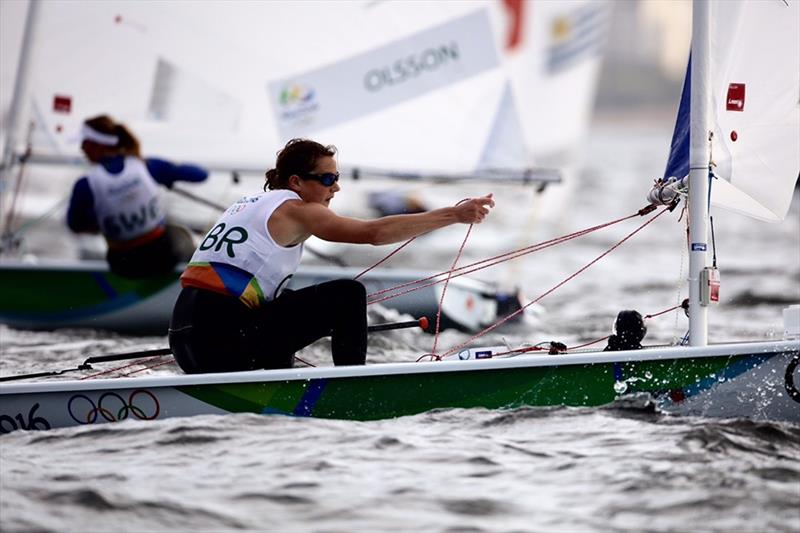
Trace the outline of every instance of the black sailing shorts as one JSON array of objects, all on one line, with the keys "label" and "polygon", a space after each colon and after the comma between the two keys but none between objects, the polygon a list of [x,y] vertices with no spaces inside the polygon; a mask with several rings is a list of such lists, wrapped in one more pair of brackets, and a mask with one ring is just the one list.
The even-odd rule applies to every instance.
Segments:
[{"label": "black sailing shorts", "polygon": [[330,335],[333,360],[335,365],[361,365],[365,363],[367,340],[366,313],[366,291],[362,284],[353,280],[335,280],[293,291],[285,291],[276,299],[253,311],[234,297],[192,287],[183,288],[175,304],[169,331],[169,343],[175,358],[182,370],[187,373],[225,372],[264,369],[289,368],[293,366],[295,352],[323,337]]}]

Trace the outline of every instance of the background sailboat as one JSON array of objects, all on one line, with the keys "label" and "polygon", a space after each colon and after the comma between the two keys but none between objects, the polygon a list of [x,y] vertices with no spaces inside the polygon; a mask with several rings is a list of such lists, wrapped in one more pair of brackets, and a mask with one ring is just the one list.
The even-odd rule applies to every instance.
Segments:
[{"label": "background sailboat", "polygon": [[[552,154],[573,150],[584,134],[591,108],[607,14],[605,2],[534,3],[508,0],[473,2],[205,2],[195,5],[180,3],[105,2],[101,3],[41,2],[33,26],[21,104],[22,114],[34,120],[33,149],[39,155],[80,155],[69,138],[84,117],[108,111],[131,125],[151,151],[188,159],[203,158],[208,165],[261,170],[267,158],[291,136],[314,134],[341,147],[343,164],[389,170],[457,174],[492,169],[522,172]],[[10,137],[16,151],[23,147],[29,120],[21,119]]]},{"label": "background sailboat", "polygon": [[341,166],[361,169],[361,175],[388,173],[401,177],[440,176],[554,180],[554,172],[536,173],[535,165],[560,168],[572,162],[589,123],[608,9],[604,2],[530,2],[493,0],[481,2],[204,2],[197,6],[181,3],[107,2],[103,3],[45,2],[37,5],[17,106],[20,116],[8,130],[6,159],[25,151],[28,137],[35,160],[79,157],[78,147],[69,141],[83,118],[107,111],[133,127],[148,154],[195,161],[213,168],[255,172],[259,175],[289,136],[312,136],[339,146]]},{"label": "background sailboat", "polygon": [[[36,165],[79,161],[77,146],[69,140],[85,116],[107,112],[129,125],[140,137],[147,154],[194,161],[221,172],[236,171],[247,185],[238,188],[216,175],[198,191],[225,203],[259,186],[262,172],[287,137],[310,136],[339,146],[341,166],[366,178],[385,174],[418,184],[418,178],[461,179],[510,179],[548,183],[559,179],[555,171],[538,171],[534,164],[563,165],[570,163],[588,122],[605,28],[606,4],[594,2],[543,3],[508,1],[464,2],[253,2],[153,3],[129,2],[83,3],[31,1],[29,28],[6,136],[4,180],[9,191],[11,171],[19,155],[30,148],[26,171],[47,180],[48,186],[34,195],[38,203],[26,213],[24,201],[14,207],[24,215],[38,215],[65,195],[76,170]],[[174,220],[203,229],[217,213],[173,199]],[[40,256],[47,246],[28,238],[23,251]],[[447,197],[437,188],[437,202],[453,203],[464,196],[462,188]],[[492,315],[492,310],[475,307],[473,321]],[[485,286],[473,295],[479,301],[491,289]],[[371,180],[365,192],[386,186]],[[359,204],[354,200],[344,211],[358,212]]]}]

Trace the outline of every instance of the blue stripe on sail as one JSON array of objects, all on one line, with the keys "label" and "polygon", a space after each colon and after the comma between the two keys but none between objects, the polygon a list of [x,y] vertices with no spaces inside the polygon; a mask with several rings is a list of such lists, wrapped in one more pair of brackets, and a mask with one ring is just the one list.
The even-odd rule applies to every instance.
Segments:
[{"label": "blue stripe on sail", "polygon": [[687,69],[677,116],[671,144],[671,147],[664,175],[665,180],[671,177],[684,178],[689,172],[690,121],[691,56]]},{"label": "blue stripe on sail", "polygon": [[293,412],[294,416],[310,416],[313,414],[313,410],[317,402],[320,398],[328,381],[327,379],[314,379],[316,380],[311,380],[307,388]]}]

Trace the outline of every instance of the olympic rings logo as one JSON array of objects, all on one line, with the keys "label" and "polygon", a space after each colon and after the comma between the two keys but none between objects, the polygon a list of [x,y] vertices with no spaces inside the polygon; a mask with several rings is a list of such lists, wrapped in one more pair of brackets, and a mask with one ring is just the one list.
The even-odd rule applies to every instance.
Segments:
[{"label": "olympic rings logo", "polygon": [[144,420],[154,420],[160,413],[160,405],[155,395],[146,390],[138,389],[130,393],[127,401],[116,392],[107,392],[102,394],[96,403],[86,395],[78,394],[71,397],[68,403],[68,411],[73,420],[80,424],[93,424],[98,420],[98,416],[109,422],[122,421],[131,415],[137,419]]}]

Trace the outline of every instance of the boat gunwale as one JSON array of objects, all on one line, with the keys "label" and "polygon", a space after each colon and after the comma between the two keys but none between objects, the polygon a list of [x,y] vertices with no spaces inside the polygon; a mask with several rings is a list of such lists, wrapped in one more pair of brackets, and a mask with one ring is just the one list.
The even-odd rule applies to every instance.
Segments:
[{"label": "boat gunwale", "polygon": [[[33,262],[28,262],[20,260],[0,260],[0,271],[40,272],[45,271],[85,273],[96,273],[111,274],[106,260],[92,259],[80,260],[47,258],[49,259]],[[422,277],[430,276],[430,271],[410,268],[393,268],[372,270],[364,274],[363,279],[378,282],[389,280],[399,279],[404,283],[422,280]],[[475,291],[487,291],[494,287],[494,283],[477,278],[460,276],[453,278],[450,282]],[[309,276],[322,276],[331,267],[320,265],[300,265],[298,274]],[[364,267],[349,266],[351,267],[336,267],[337,271],[341,272],[343,278],[352,277],[362,272]],[[179,275],[186,268],[186,263],[179,263],[175,268],[174,272]]]},{"label": "boat gunwale", "polygon": [[212,385],[227,385],[326,379],[334,379],[419,374],[500,370],[593,364],[644,362],[683,359],[762,354],[800,353],[800,339],[788,340],[724,343],[702,347],[674,346],[612,352],[586,352],[557,355],[526,355],[510,357],[464,360],[439,361],[434,364],[405,362],[369,364],[364,366],[334,366],[201,374],[187,374],[171,376],[130,377],[89,380],[73,380],[43,381],[14,384],[0,384],[0,397],[16,394],[139,388],[155,388]]}]

